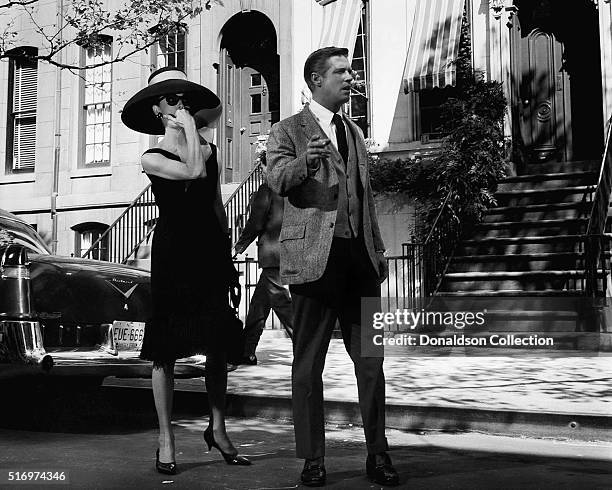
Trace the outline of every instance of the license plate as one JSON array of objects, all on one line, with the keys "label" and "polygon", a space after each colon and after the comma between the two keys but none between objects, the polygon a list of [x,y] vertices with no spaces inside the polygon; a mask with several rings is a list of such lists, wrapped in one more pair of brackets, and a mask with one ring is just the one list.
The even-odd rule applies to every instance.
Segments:
[{"label": "license plate", "polygon": [[113,323],[113,337],[116,348],[121,351],[130,350],[141,350],[142,342],[144,336],[145,322],[115,321]]}]

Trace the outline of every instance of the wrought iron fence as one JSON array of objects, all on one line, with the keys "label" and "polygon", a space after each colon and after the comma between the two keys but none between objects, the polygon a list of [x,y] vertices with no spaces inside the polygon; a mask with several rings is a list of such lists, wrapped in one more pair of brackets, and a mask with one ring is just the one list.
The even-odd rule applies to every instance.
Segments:
[{"label": "wrought iron fence", "polygon": [[[424,291],[422,287],[423,282],[422,269],[420,261],[422,255],[414,252],[416,248],[408,249],[408,254],[388,257],[387,261],[389,270],[389,276],[381,286],[382,311],[389,311],[399,308],[412,308],[420,304]],[[246,256],[241,260],[233,260],[240,275],[243,294],[239,309],[239,316],[244,320],[247,316],[252,296],[261,272],[256,259]],[[273,329],[283,329],[282,325],[279,319],[272,312],[266,324],[266,328]]]}]

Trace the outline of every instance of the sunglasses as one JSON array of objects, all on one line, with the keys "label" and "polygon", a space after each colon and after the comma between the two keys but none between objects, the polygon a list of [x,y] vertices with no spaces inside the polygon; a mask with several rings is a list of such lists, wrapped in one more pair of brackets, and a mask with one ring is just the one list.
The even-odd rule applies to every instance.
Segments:
[{"label": "sunglasses", "polygon": [[163,100],[165,99],[167,104],[170,106],[175,106],[178,104],[179,100],[183,100],[184,105],[188,105],[188,102],[185,96],[186,95],[169,94],[161,97],[160,97],[159,101]]}]

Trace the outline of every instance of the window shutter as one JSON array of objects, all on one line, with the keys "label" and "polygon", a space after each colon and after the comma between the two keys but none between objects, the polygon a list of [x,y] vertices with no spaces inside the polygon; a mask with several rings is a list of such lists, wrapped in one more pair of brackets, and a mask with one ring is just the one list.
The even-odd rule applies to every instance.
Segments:
[{"label": "window shutter", "polygon": [[15,64],[13,91],[13,113],[14,117],[13,136],[13,170],[33,171],[35,166],[36,140],[36,118],[37,96],[37,62],[17,60]]}]

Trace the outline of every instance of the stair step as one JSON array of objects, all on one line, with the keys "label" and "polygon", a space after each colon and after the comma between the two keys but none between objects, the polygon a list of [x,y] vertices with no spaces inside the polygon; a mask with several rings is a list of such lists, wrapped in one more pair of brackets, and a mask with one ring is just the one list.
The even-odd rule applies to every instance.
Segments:
[{"label": "stair step", "polygon": [[551,236],[539,236],[507,237],[489,238],[477,240],[464,240],[459,243],[456,250],[456,255],[479,255],[492,254],[496,255],[509,254],[524,254],[543,253],[566,252],[579,252],[582,246],[581,237],[574,235],[555,235]]},{"label": "stair step", "polygon": [[581,202],[587,193],[592,193],[596,190],[596,185],[584,185],[582,186],[576,186],[547,189],[530,189],[512,190],[496,192],[494,196],[498,203],[502,206],[518,206],[534,204],[544,204],[549,203],[551,204],[563,202]]},{"label": "stair step", "polygon": [[484,223],[501,220],[505,221],[549,219],[569,219],[582,217],[584,212],[590,210],[590,203],[574,202],[568,202],[566,203],[553,203],[537,204],[518,206],[501,206],[488,209],[484,217]]},{"label": "stair step", "polygon": [[480,289],[476,291],[440,291],[436,293],[436,297],[451,297],[455,298],[478,297],[486,298],[489,297],[584,297],[584,292],[581,291],[567,290],[546,289],[533,291],[525,291],[521,289],[493,290]]},{"label": "stair step", "polygon": [[499,183],[538,182],[572,179],[573,178],[591,177],[594,181],[598,176],[597,172],[593,171],[586,172],[582,171],[577,171],[573,172],[552,173],[530,174],[525,174],[514,176],[510,176],[500,179]]},{"label": "stair step", "polygon": [[453,257],[449,266],[449,272],[518,271],[543,270],[561,270],[567,267],[576,267],[577,262],[582,259],[583,254],[574,252],[562,252],[556,253],[514,254],[457,256]]},{"label": "stair step", "polygon": [[579,258],[584,254],[577,252],[553,252],[549,253],[517,254],[503,254],[497,255],[493,254],[487,255],[478,255],[456,256],[452,257],[452,261],[458,261],[463,262],[467,261],[480,262],[493,262],[503,260],[537,260],[535,261],[559,258]]},{"label": "stair step", "polygon": [[583,161],[563,162],[531,163],[527,165],[523,174],[531,174],[554,173],[563,172],[586,171],[591,171],[598,172],[601,165],[601,160],[581,160]]},{"label": "stair step", "polygon": [[596,177],[594,173],[588,172],[589,173],[565,174],[543,174],[536,176],[526,175],[514,177],[510,177],[499,181],[497,191],[499,192],[525,190],[547,190],[596,184]]},{"label": "stair step", "polygon": [[475,240],[479,240],[497,237],[523,237],[549,235],[556,233],[572,235],[580,234],[585,232],[588,221],[586,218],[573,218],[571,219],[544,220],[505,221],[503,222],[487,222],[479,224],[472,233],[471,238]]},{"label": "stair step", "polygon": [[508,221],[480,223],[478,226],[479,229],[493,229],[511,227],[515,228],[526,227],[543,227],[558,226],[558,227],[570,225],[584,224],[588,222],[588,218],[570,218],[568,219],[551,219],[535,220],[513,221]]},{"label": "stair step", "polygon": [[577,278],[584,277],[584,270],[549,270],[547,271],[507,271],[485,272],[473,272],[451,273],[445,274],[445,279],[457,281],[470,280],[490,280],[512,278],[516,278],[531,277],[536,278],[540,277],[544,278],[551,277],[560,277]]}]

